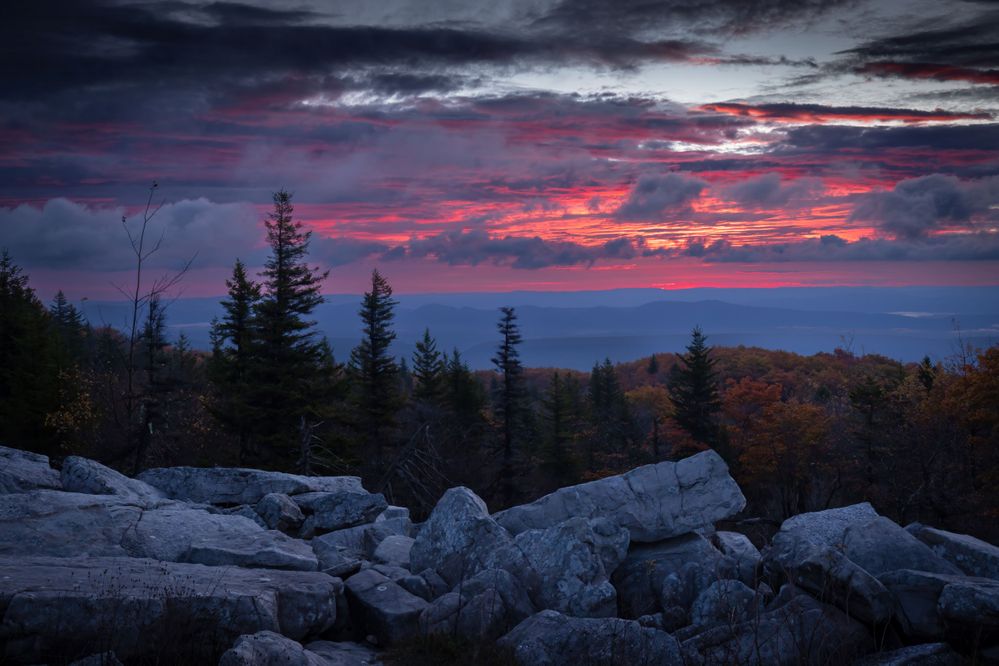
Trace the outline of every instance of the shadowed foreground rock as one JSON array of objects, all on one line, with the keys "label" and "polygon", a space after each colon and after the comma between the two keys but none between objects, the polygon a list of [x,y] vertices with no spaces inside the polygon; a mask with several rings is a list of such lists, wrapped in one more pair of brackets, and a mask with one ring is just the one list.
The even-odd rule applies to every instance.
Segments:
[{"label": "shadowed foreground rock", "polygon": [[532,503],[499,512],[493,518],[514,535],[529,529],[542,529],[554,526],[572,517],[606,518],[629,530],[632,542],[652,542],[710,527],[717,521],[732,517],[745,507],[745,499],[720,456],[711,449],[677,462],[665,462],[639,467],[624,474],[560,489]]},{"label": "shadowed foreground rock", "polygon": [[190,640],[192,649],[228,646],[238,636],[268,629],[296,640],[319,635],[331,627],[336,619],[336,600],[342,593],[342,581],[320,573],[222,568],[131,558],[92,558],[0,557],[0,608],[4,609],[0,637],[6,644],[4,657],[15,663],[36,663],[112,650],[123,660],[183,646],[170,644]]}]

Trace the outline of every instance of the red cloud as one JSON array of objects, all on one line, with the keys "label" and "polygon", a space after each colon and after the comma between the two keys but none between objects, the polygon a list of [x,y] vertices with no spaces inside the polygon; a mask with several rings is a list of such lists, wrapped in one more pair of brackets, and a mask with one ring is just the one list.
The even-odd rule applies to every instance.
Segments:
[{"label": "red cloud", "polygon": [[815,123],[836,122],[845,120],[866,121],[901,121],[907,123],[936,122],[962,120],[990,120],[992,115],[985,113],[969,113],[951,112],[942,110],[928,111],[909,109],[850,106],[846,107],[836,107],[812,104],[779,103],[755,105],[738,103],[715,103],[701,106],[701,110],[764,120],[801,123]]},{"label": "red cloud", "polygon": [[929,63],[870,62],[858,67],[855,71],[861,74],[885,77],[895,77],[949,81],[965,81],[978,84],[999,85],[999,70],[995,69],[988,70]]}]

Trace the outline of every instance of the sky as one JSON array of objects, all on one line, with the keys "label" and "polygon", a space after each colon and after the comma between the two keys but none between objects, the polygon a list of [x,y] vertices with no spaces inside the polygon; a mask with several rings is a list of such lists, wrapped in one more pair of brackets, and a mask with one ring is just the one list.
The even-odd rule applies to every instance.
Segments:
[{"label": "sky", "polygon": [[999,3],[955,0],[333,0],[210,2],[193,1],[37,0],[8,6],[0,30],[0,240],[45,298],[61,287],[71,298],[114,298],[131,277],[135,262],[122,219],[134,232],[155,181],[152,239],[161,245],[146,263],[150,280],[194,261],[181,284],[185,296],[218,296],[236,258],[259,267],[267,254],[262,223],[278,188],[293,193],[297,219],[313,232],[310,261],[329,272],[327,293],[360,293],[378,266],[398,293],[718,286],[999,284]]}]

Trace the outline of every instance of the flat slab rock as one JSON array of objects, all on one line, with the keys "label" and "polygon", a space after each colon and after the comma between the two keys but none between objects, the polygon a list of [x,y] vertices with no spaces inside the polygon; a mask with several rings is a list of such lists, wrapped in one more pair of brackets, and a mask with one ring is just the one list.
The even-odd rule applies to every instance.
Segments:
[{"label": "flat slab rock", "polygon": [[293,572],[211,567],[134,558],[94,558],[0,557],[0,608],[5,608],[0,628],[6,647],[2,657],[16,663],[60,662],[68,654],[84,655],[112,650],[122,661],[158,652],[181,634],[192,643],[209,641],[229,646],[240,635],[272,630],[295,640],[316,636],[332,627],[336,619],[336,599],[342,595],[343,582],[319,572]]},{"label": "flat slab rock", "polygon": [[153,503],[166,498],[165,494],[143,482],[126,476],[93,460],[77,456],[69,456],[63,462],[61,472],[62,489],[69,492],[103,495],[115,495],[139,501],[144,501]]},{"label": "flat slab rock", "polygon": [[252,635],[242,636],[237,640],[234,646],[223,655],[219,662],[219,666],[375,666],[382,664],[374,650],[361,644],[346,642],[315,641],[305,646],[288,638],[270,631],[263,631]]},{"label": "flat slab rock", "polygon": [[532,503],[515,507],[496,513],[493,518],[514,535],[529,529],[542,529],[556,525],[572,517],[606,518],[629,530],[632,542],[652,542],[710,527],[717,521],[732,517],[745,507],[745,499],[723,460],[714,451],[708,450],[677,462],[663,462],[636,468],[624,474],[560,489]]},{"label": "flat slab rock", "polygon": [[83,555],[99,557],[145,557],[164,561],[311,571],[318,570],[318,561],[310,545],[277,532],[265,530],[246,517],[209,512],[206,508],[173,501],[162,501],[150,508],[145,502],[111,495],[89,495],[49,490],[38,490],[27,493],[0,495],[0,555],[75,557]]},{"label": "flat slab rock", "polygon": [[999,547],[968,535],[954,533],[930,527],[913,522],[904,529],[928,546],[934,553],[955,565],[967,575],[999,580]]},{"label": "flat slab rock", "polygon": [[365,492],[358,477],[310,477],[285,473],[241,468],[170,467],[150,469],[137,476],[140,480],[160,490],[170,498],[210,504],[225,505],[256,504],[268,493],[282,493],[286,495],[293,495],[311,492]]},{"label": "flat slab rock", "polygon": [[0,494],[19,493],[37,489],[61,489],[60,473],[51,467],[47,456],[11,448],[0,446]]}]

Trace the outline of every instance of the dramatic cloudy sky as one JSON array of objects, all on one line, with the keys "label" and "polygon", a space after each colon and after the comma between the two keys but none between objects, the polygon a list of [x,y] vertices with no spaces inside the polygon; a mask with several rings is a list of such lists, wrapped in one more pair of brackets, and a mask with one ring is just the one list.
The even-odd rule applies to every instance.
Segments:
[{"label": "dramatic cloudy sky", "polygon": [[163,249],[151,259],[153,271],[166,271],[196,256],[185,286],[187,295],[215,295],[236,256],[258,266],[264,254],[261,221],[277,188],[293,191],[297,216],[315,231],[312,260],[331,269],[329,292],[358,292],[373,266],[379,266],[400,292],[813,284],[998,284],[999,275],[999,3],[981,0],[301,0],[244,2],[36,0],[6,6],[0,29],[0,241],[29,272],[43,297],[58,286],[75,296],[108,297],[131,263],[121,218],[139,211],[153,179],[164,205],[155,220]]}]

